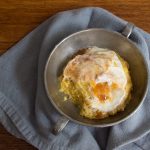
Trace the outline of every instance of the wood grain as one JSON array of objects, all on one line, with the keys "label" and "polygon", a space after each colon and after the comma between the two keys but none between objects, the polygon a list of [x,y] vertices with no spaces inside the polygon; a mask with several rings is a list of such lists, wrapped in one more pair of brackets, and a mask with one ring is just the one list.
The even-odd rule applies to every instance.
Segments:
[{"label": "wood grain", "polygon": [[0,150],[35,150],[37,149],[33,147],[22,140],[20,139],[15,138],[15,137],[10,134],[0,125]]},{"label": "wood grain", "polygon": [[[10,47],[18,41],[47,18],[60,11],[64,11],[70,9],[81,8],[79,7],[94,6],[101,7],[110,11],[116,15],[128,21],[132,22],[138,26],[138,27],[142,28],[148,32],[150,32],[150,0],[114,0],[77,0],[21,0],[23,1],[17,0],[1,0],[0,3],[0,54],[4,53]],[[15,150],[24,150],[28,149],[29,150],[34,148],[30,146],[21,140],[16,139],[9,134],[0,126],[0,149]]]}]

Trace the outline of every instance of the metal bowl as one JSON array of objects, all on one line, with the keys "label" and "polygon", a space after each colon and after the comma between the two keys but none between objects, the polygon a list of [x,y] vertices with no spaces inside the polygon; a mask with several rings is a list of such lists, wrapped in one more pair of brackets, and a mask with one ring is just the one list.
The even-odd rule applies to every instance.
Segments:
[{"label": "metal bowl", "polygon": [[[146,95],[148,88],[148,65],[144,57],[137,46],[126,37],[116,32],[113,32],[101,29],[87,29],[89,30],[84,30],[73,34],[61,41],[54,49],[50,55],[47,62],[45,69],[45,73],[44,80],[47,94],[51,102],[54,106],[64,117],[59,120],[55,128],[56,132],[60,131],[67,123],[69,119],[70,120],[80,124],[95,127],[103,127],[110,126],[114,125],[123,121],[133,114],[137,109],[143,101]],[[63,93],[59,92],[60,87],[59,83],[58,78],[62,73],[65,66],[72,56],[76,54],[79,49],[86,48],[90,46],[96,46],[102,48],[107,48],[115,51],[129,63],[130,71],[131,76],[133,84],[133,90],[131,95],[131,100],[127,106],[126,106],[125,110],[107,118],[97,120],[93,120],[85,118],[80,116],[78,108],[70,101],[63,101]],[[124,32],[128,37],[130,33],[125,31],[130,28],[126,28]]]}]

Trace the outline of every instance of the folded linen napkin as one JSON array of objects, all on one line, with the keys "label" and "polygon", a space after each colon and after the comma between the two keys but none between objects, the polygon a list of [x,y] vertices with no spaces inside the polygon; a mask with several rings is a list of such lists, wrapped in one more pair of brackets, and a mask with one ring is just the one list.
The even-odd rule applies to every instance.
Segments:
[{"label": "folded linen napkin", "polygon": [[[150,149],[150,133],[149,135],[150,127],[150,94],[149,92],[143,104],[133,116],[124,122],[112,127],[102,128],[92,128],[80,125],[70,122],[60,134],[56,136],[52,134],[52,128],[60,117],[60,115],[51,104],[46,94],[43,81],[43,74],[46,61],[51,51],[57,43],[67,36],[78,31],[89,28],[103,28],[114,31],[121,32],[124,28],[127,22],[117,17],[105,10],[101,8],[88,7],[59,13],[47,20],[30,33],[0,57],[0,121],[5,128],[13,135],[26,141],[39,149],[44,150],[94,150],[105,149],[109,150],[114,149]],[[136,27],[130,37],[130,39],[138,45],[147,60],[149,63],[150,39],[150,35],[142,30]]]}]

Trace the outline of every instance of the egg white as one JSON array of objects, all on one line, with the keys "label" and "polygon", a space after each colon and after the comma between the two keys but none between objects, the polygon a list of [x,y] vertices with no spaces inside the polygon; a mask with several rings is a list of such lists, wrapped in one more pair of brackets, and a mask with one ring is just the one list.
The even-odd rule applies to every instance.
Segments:
[{"label": "egg white", "polygon": [[[112,98],[111,100],[106,100],[105,102],[101,102],[94,94],[92,98],[93,99],[89,99],[89,103],[92,109],[104,112],[108,112],[112,111],[120,105],[125,99],[126,94],[127,94],[125,90],[126,82],[127,84],[127,79],[122,65],[117,55],[116,53],[113,57],[113,61],[111,65],[109,67],[107,71],[101,75],[98,76],[95,82],[98,84],[99,83],[105,83],[107,82],[110,87],[112,83],[117,83],[119,86],[120,87],[110,91],[111,93],[109,94],[113,97]],[[109,55],[113,52],[111,51],[106,49],[96,48],[95,47],[90,50],[91,54],[92,52],[96,52],[100,55],[105,53],[105,55]]]}]

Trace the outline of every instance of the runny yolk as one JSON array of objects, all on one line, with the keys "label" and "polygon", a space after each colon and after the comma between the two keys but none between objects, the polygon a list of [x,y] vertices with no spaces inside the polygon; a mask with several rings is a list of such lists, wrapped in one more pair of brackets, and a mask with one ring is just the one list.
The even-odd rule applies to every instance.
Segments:
[{"label": "runny yolk", "polygon": [[112,90],[113,90],[118,88],[118,84],[114,83],[113,82],[111,86]]},{"label": "runny yolk", "polygon": [[111,96],[109,96],[110,94],[110,89],[111,91],[110,87],[107,82],[103,82],[105,83],[99,83],[95,85],[93,89],[94,95],[98,97],[100,101],[104,102],[105,101]]},{"label": "runny yolk", "polygon": [[103,82],[105,83],[99,83],[94,85],[93,83],[94,86],[93,91],[95,96],[97,96],[100,101],[103,102],[104,102],[109,99],[110,100],[111,100],[111,96],[110,95],[111,90],[114,90],[118,88],[118,85],[116,83],[112,83],[110,87],[107,82]]}]

